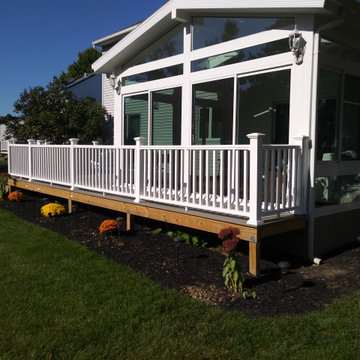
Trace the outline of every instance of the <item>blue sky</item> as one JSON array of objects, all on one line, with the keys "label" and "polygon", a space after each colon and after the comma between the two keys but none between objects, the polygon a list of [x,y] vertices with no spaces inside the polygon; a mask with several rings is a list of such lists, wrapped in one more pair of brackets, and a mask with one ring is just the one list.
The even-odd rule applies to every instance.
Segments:
[{"label": "blue sky", "polygon": [[163,0],[25,0],[1,0],[0,5],[0,116],[12,112],[14,103],[25,88],[33,87],[38,85],[45,86],[51,81],[54,75],[60,75],[62,70],[66,70],[67,66],[77,59],[77,53],[91,46],[91,42],[108,35],[139,21],[149,16],[166,2]]}]

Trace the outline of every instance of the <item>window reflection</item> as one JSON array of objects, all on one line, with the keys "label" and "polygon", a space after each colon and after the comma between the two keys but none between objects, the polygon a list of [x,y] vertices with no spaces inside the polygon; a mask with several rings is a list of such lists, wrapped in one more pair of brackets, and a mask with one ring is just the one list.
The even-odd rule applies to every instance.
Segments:
[{"label": "window reflection", "polygon": [[169,67],[158,69],[151,71],[137,74],[126,77],[123,78],[123,82],[125,86],[128,85],[139,83],[156,80],[164,78],[166,78],[183,74],[183,64],[178,64],[180,65],[176,65]]},{"label": "window reflection", "polygon": [[181,145],[181,88],[174,88],[153,92],[152,95],[152,145]]},{"label": "window reflection", "polygon": [[148,95],[146,94],[139,95],[129,96],[124,99],[124,145],[135,145],[134,138],[140,136],[148,139]]},{"label": "window reflection", "polygon": [[193,88],[194,99],[193,104],[193,133],[194,143],[199,145],[212,144],[232,144],[233,104],[234,80],[231,78],[217,81],[208,82],[194,85]]},{"label": "window reflection", "polygon": [[176,55],[183,53],[183,25],[179,25],[172,30],[168,32],[149,46],[142,51],[125,65],[125,67],[129,67],[157,60]]},{"label": "window reflection", "polygon": [[317,160],[326,161],[337,160],[337,151],[338,147],[337,136],[337,130],[339,121],[341,80],[341,75],[337,73],[321,68],[319,77],[318,94],[318,110],[317,133]]},{"label": "window reflection", "polygon": [[289,119],[290,81],[290,70],[279,71],[244,77],[238,79],[237,119],[237,143],[243,144],[248,142],[247,134],[255,132],[260,132],[266,135],[264,143],[288,144]]},{"label": "window reflection", "polygon": [[343,115],[342,132],[342,145],[341,160],[360,160],[360,78],[348,75],[345,76],[344,93]]},{"label": "window reflection", "polygon": [[245,18],[211,17],[193,17],[193,50],[220,43],[271,29],[277,29],[285,27],[292,29],[294,28],[294,18]]},{"label": "window reflection", "polygon": [[191,62],[191,68],[192,72],[224,66],[241,62],[255,59],[287,52],[289,51],[288,38],[251,47],[246,48],[201,59]]}]

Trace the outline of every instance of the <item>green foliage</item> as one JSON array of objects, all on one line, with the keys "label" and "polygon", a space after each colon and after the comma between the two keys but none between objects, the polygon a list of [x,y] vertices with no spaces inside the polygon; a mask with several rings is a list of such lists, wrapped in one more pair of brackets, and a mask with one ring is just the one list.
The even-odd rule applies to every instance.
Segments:
[{"label": "green foliage", "polygon": [[231,250],[224,261],[222,275],[224,279],[225,285],[227,287],[235,292],[243,293],[243,284],[245,280],[242,274],[239,266],[239,262],[236,255]]},{"label": "green foliage", "polygon": [[46,88],[39,86],[25,90],[21,93],[20,97],[14,104],[14,112],[20,116],[7,115],[1,119],[6,126],[6,138],[13,137],[20,141],[25,141],[28,139],[44,139],[57,143],[63,143],[67,142],[69,138],[78,138],[84,142],[89,142],[95,140],[101,136],[103,118],[105,113],[104,108],[93,99],[88,97],[77,99],[71,92],[66,90],[66,86],[58,79],[55,76],[53,80]]},{"label": "green foliage", "polygon": [[206,247],[207,246],[207,242],[197,236],[190,235],[189,233],[183,232],[179,230],[175,231],[169,231],[165,234],[171,238],[178,237],[182,238],[185,244],[190,245],[198,246],[202,247]]},{"label": "green foliage", "polygon": [[157,229],[153,230],[153,234],[159,234],[164,230],[161,228],[155,228]]},{"label": "green foliage", "polygon": [[0,176],[0,199],[3,199],[6,193],[7,193],[8,183],[8,176],[6,176],[6,174],[1,173]]},{"label": "green foliage", "polygon": [[84,75],[86,73],[92,73],[93,69],[91,68],[91,64],[97,60],[101,56],[100,52],[93,48],[89,48],[81,52],[78,53],[78,59],[68,66],[67,72],[62,72],[60,76],[60,80],[66,83],[70,80]]}]

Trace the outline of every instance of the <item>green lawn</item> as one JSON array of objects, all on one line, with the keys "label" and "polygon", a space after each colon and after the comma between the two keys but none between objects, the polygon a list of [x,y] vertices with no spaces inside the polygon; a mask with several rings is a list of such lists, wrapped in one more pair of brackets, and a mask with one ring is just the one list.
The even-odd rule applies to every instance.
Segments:
[{"label": "green lawn", "polygon": [[0,210],[0,359],[72,360],[119,359],[320,359],[357,359],[360,352],[360,292],[328,307],[324,311],[293,317],[254,319],[246,317],[241,313],[231,313],[218,308],[205,305],[173,291],[167,290],[128,268],[116,264],[61,236],[23,221],[9,213]]}]

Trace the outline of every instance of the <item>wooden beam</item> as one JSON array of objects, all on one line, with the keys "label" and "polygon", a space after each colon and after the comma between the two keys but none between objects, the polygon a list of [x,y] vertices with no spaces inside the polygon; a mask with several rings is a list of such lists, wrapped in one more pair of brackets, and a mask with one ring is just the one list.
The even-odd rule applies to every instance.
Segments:
[{"label": "wooden beam", "polygon": [[260,276],[260,242],[249,242],[249,273],[255,276]]},{"label": "wooden beam", "polygon": [[126,213],[126,231],[130,231],[134,230],[134,216],[129,213]]}]

